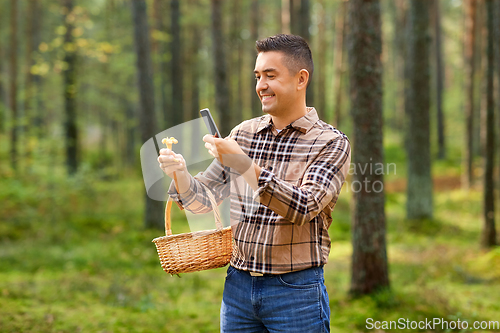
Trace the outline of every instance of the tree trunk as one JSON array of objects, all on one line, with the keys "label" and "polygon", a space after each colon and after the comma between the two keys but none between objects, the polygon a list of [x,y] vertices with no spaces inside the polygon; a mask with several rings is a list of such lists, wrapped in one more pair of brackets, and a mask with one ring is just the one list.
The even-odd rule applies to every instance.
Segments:
[{"label": "tree trunk", "polygon": [[[44,122],[45,113],[43,101],[43,80],[41,75],[34,75],[33,77],[34,93],[33,91],[34,97],[33,108],[34,112],[33,117],[33,121],[32,125],[34,129],[33,133],[37,138],[35,142],[40,138],[46,136],[44,125],[45,127],[45,120]],[[36,50],[40,44],[42,40],[42,18],[43,12],[41,4],[39,0],[36,0],[34,5],[35,5],[34,13],[36,13],[33,18],[33,49]]]},{"label": "tree trunk", "polygon": [[310,1],[308,0],[301,0],[300,3],[300,10],[299,14],[300,20],[300,30],[301,28],[300,34],[309,44],[310,42],[310,35],[309,31],[310,21]]},{"label": "tree trunk", "polygon": [[33,64],[33,54],[37,46],[34,42],[35,17],[38,13],[37,4],[37,0],[29,0],[27,19],[26,42],[26,70],[25,85],[24,108],[25,117],[23,123],[23,131],[26,136],[25,155],[27,168],[30,168],[32,163],[31,157],[34,146],[33,127],[31,126],[33,122],[33,103],[34,99],[33,82],[33,75],[31,72],[31,68]]},{"label": "tree trunk", "polygon": [[[250,27],[250,32],[251,38],[254,43],[252,46],[251,54],[255,54],[255,43],[259,38],[259,0],[251,0]],[[252,117],[259,117],[262,113],[262,109],[260,100],[255,91],[255,87],[256,83],[254,75],[250,76],[251,83],[251,87],[253,87],[251,98],[251,105]],[[253,67],[255,64],[255,60],[252,65]],[[282,0],[285,1],[291,1],[289,0]]]},{"label": "tree trunk", "polygon": [[485,130],[486,134],[484,164],[483,201],[483,210],[484,226],[482,236],[482,246],[485,248],[493,248],[496,244],[495,216],[494,179],[493,171],[494,169],[495,152],[494,107],[494,52],[494,31],[495,27],[494,22],[494,4],[493,0],[486,0],[487,24],[487,78],[486,101],[487,99]]},{"label": "tree trunk", "polygon": [[[191,112],[191,119],[199,119],[200,116],[199,111],[201,109],[200,104],[200,61],[199,50],[204,46],[199,44],[203,42],[202,33],[198,24],[193,24],[190,29],[192,36],[191,41],[189,46],[190,50],[189,52],[190,56],[190,82],[191,102],[190,106]],[[200,125],[198,122],[192,122],[192,140],[193,144],[191,146],[191,160],[200,154],[200,148],[202,141],[202,134],[207,129],[196,127]],[[197,1],[193,1],[192,5],[197,5]]]},{"label": "tree trunk", "polygon": [[65,22],[66,32],[64,37],[65,51],[64,61],[67,65],[63,72],[64,82],[64,90],[65,112],[66,117],[64,126],[66,135],[66,165],[68,174],[71,175],[77,173],[78,165],[79,150],[77,121],[76,98],[77,89],[76,84],[76,63],[77,59],[76,48],[74,44],[73,33],[74,26],[72,17],[73,13],[73,0],[64,0],[65,14]]},{"label": "tree trunk", "polygon": [[[108,138],[111,134],[110,131],[112,120],[112,111],[109,107],[109,102],[110,94],[106,93],[102,96],[103,106],[97,110],[98,114],[99,126],[101,130],[101,134],[99,144],[98,164],[100,169],[105,169],[109,163],[107,145],[108,147]],[[110,3],[108,2],[105,9],[104,28],[105,26],[104,32],[106,40],[113,40],[110,34],[112,9],[109,7]],[[103,80],[109,80],[106,86],[112,82],[110,79],[109,62],[106,61],[100,64],[102,73],[104,77]],[[115,137],[112,134],[111,137]]]},{"label": "tree trunk", "polygon": [[396,79],[398,83],[396,96],[395,128],[404,132],[405,116],[406,108],[405,103],[407,86],[406,65],[407,46],[405,41],[406,39],[406,33],[408,29],[406,1],[404,0],[397,0],[396,5],[396,14],[394,31],[395,30],[394,41],[396,49]]},{"label": "tree trunk", "polygon": [[[495,60],[497,72],[497,104],[496,102],[497,108],[497,128],[500,129],[500,43],[496,42],[498,43],[494,43],[495,47]],[[496,20],[495,25],[496,36],[495,40],[498,41],[500,40],[500,1],[496,1],[495,4],[495,16],[494,16]],[[497,141],[497,146],[498,162],[497,167],[498,165],[497,186],[499,193],[500,191],[500,149],[498,149],[500,146],[500,133],[496,135]]]},{"label": "tree trunk", "polygon": [[[134,23],[134,35],[135,47],[137,55],[136,64],[138,76],[138,82],[140,106],[139,118],[141,142],[145,142],[155,135],[157,130],[156,125],[154,102],[154,88],[153,81],[150,39],[147,18],[146,4],[144,0],[131,0],[132,6],[132,12]],[[149,198],[145,192],[145,228],[152,228],[163,229],[163,203]]]},{"label": "tree trunk", "polygon": [[[3,82],[4,81],[3,76],[4,71],[3,70],[3,61],[0,61],[0,134],[4,134],[6,130],[5,126],[6,118],[6,111],[8,108],[8,99]],[[5,59],[6,57],[4,54],[4,49],[3,40],[0,39],[0,59]],[[0,29],[3,29],[2,28],[1,24],[4,22],[0,22]]]},{"label": "tree trunk", "polygon": [[137,119],[137,113],[134,108],[134,105],[127,100],[123,98],[122,104],[126,114],[126,121],[124,122],[125,132],[125,144],[124,148],[125,162],[129,167],[135,166],[137,152],[135,148],[136,134],[134,123],[134,119]]},{"label": "tree trunk", "polygon": [[299,2],[302,0],[289,0],[290,20],[290,30],[291,34],[298,35],[302,34],[301,33],[300,14],[300,7],[301,3]]},{"label": "tree trunk", "polygon": [[172,57],[170,64],[171,68],[172,92],[172,109],[168,111],[170,115],[168,127],[176,126],[184,122],[183,101],[183,77],[182,54],[181,36],[180,17],[181,16],[179,0],[171,0],[171,32],[172,40],[170,44],[170,50]]},{"label": "tree trunk", "polygon": [[232,119],[231,128],[243,121],[242,108],[242,74],[241,76],[242,45],[240,36],[241,28],[241,7],[240,9],[241,3],[235,0],[232,4],[232,17],[230,37],[231,43],[231,50],[234,52],[230,52],[230,71],[232,74],[229,78],[231,81],[231,87],[233,87],[230,104],[232,112]]},{"label": "tree trunk", "polygon": [[410,8],[410,3],[405,1],[406,5],[404,8],[405,14],[404,38],[402,42],[404,45],[404,66],[403,70],[404,84],[404,113],[403,124],[404,142],[405,150],[408,151],[409,134],[408,131],[409,126],[410,102],[411,98],[409,93],[410,89],[410,72],[411,62],[409,58],[409,41],[411,37],[412,33],[411,18]]},{"label": "tree trunk", "polygon": [[474,125],[473,121],[474,117],[474,87],[475,65],[475,47],[476,13],[476,0],[465,0],[465,13],[466,17],[465,26],[464,47],[465,57],[465,125],[466,129],[465,134],[465,142],[463,156],[463,164],[462,187],[467,190],[472,186],[473,178],[472,159],[473,161],[473,131]]},{"label": "tree trunk", "polygon": [[228,135],[231,129],[231,113],[229,107],[229,89],[227,75],[226,54],[224,38],[222,28],[222,0],[211,0],[212,18],[212,42],[214,65],[216,96],[216,111],[219,116],[219,120],[225,120],[218,122],[221,135],[224,137]]},{"label": "tree trunk", "polygon": [[[309,31],[310,21],[310,4],[309,0],[301,0],[300,3],[299,20],[300,18],[300,34],[308,43],[311,48],[311,40]],[[314,75],[310,72],[309,83],[306,93],[306,101],[307,105],[311,106],[315,106],[314,93],[315,90],[314,85]],[[323,67],[321,70],[325,70]]]},{"label": "tree trunk", "polygon": [[318,15],[319,19],[318,28],[317,49],[317,68],[320,68],[322,70],[317,71],[317,77],[316,84],[317,90],[316,107],[319,117],[323,120],[327,121],[326,114],[326,71],[326,64],[327,48],[328,44],[326,38],[326,22],[327,16],[325,8],[325,1],[321,0],[318,4],[322,7]]},{"label": "tree trunk", "polygon": [[407,106],[409,122],[407,148],[408,163],[407,210],[407,219],[419,219],[432,218],[433,212],[430,143],[429,104],[430,85],[429,50],[429,0],[411,0],[410,5],[410,32],[408,49],[409,73],[409,85]]},{"label": "tree trunk", "polygon": [[[390,20],[386,22],[391,26],[392,34],[386,43],[387,47],[386,50],[387,58],[386,65],[384,67],[385,74],[384,84],[384,94],[391,96],[385,100],[385,108],[391,111],[384,115],[386,123],[393,131],[397,130],[396,124],[398,108],[398,90],[399,86],[397,70],[398,58],[397,39],[396,37],[401,30],[402,26],[398,25],[398,10],[397,1],[388,1],[386,4],[386,10],[389,14]],[[384,2],[382,5],[382,13],[384,10]],[[385,82],[392,82],[389,86]]]},{"label": "tree trunk", "polygon": [[486,8],[484,5],[484,0],[477,1],[476,20],[477,20],[476,31],[475,44],[476,49],[475,53],[477,54],[475,67],[478,69],[475,76],[475,84],[478,88],[475,93],[475,110],[478,110],[473,121],[473,136],[474,150],[472,159],[473,167],[474,169],[474,162],[479,157],[484,157],[484,150],[486,138],[486,133],[482,130],[486,127],[482,124],[486,121],[486,106],[487,102],[486,97],[487,93],[484,93],[483,88],[486,89],[487,53],[487,35],[486,14]]},{"label": "tree trunk", "polygon": [[201,33],[198,27],[194,27],[192,45],[192,54],[191,79],[191,111],[192,109],[191,119],[196,119],[200,117],[199,109],[201,109],[200,104],[200,87],[199,80],[200,82],[199,55],[199,45],[201,38]]},{"label": "tree trunk", "polygon": [[383,172],[371,172],[372,166],[383,165],[383,127],[382,104],[382,75],[381,52],[382,48],[381,33],[380,8],[379,1],[375,0],[368,2],[361,0],[349,0],[349,43],[350,87],[351,113],[353,117],[354,134],[353,147],[353,164],[361,166],[353,176],[354,202],[354,209],[352,231],[353,250],[350,294],[356,295],[372,293],[380,289],[389,287],[389,280],[385,234],[385,212],[384,208],[385,198],[383,187]]},{"label": "tree trunk", "polygon": [[290,34],[291,30],[290,29],[290,0],[281,0],[281,32],[284,34]]},{"label": "tree trunk", "polygon": [[[163,126],[164,128],[168,128],[169,119],[168,119],[171,108],[169,104],[169,100],[166,93],[167,89],[168,81],[167,65],[165,60],[165,56],[167,51],[165,40],[161,39],[157,41],[157,49],[156,47],[157,54],[158,64],[157,62],[158,70],[157,72],[160,76],[160,96],[161,110],[162,120],[164,121]],[[165,2],[161,0],[154,0],[155,23],[155,27],[157,31],[161,32],[166,34],[166,30],[163,17],[167,13],[164,6]]]},{"label": "tree trunk", "polygon": [[12,111],[11,122],[11,132],[10,139],[11,143],[10,152],[11,168],[15,171],[17,171],[18,161],[18,152],[17,148],[18,134],[18,125],[17,102],[17,26],[17,0],[11,0],[11,8],[10,31],[11,36],[10,43],[10,86],[9,103]]},{"label": "tree trunk", "polygon": [[484,157],[484,148],[486,139],[485,132],[482,131],[482,122],[486,121],[486,95],[483,91],[483,85],[486,81],[487,62],[486,58],[487,48],[486,8],[484,0],[477,1],[476,18],[476,30],[475,45],[476,62],[475,66],[478,70],[475,76],[475,84],[478,88],[475,92],[474,99],[475,105],[474,109],[479,111],[475,112],[475,116],[473,122],[473,150],[472,163],[474,169],[474,160]]},{"label": "tree trunk", "polygon": [[439,1],[433,1],[434,11],[434,19],[435,41],[435,50],[436,72],[436,100],[437,122],[438,153],[437,155],[438,159],[443,159],[446,157],[445,134],[444,114],[442,106],[442,102],[444,74],[444,70],[442,54],[441,25],[441,17]]},{"label": "tree trunk", "polygon": [[344,70],[344,53],[345,47],[346,13],[347,3],[346,1],[342,1],[339,6],[338,12],[335,24],[336,26],[335,30],[336,34],[335,40],[334,59],[334,63],[335,75],[334,79],[333,92],[335,100],[334,105],[334,115],[335,119],[334,123],[336,127],[341,127],[342,95],[342,86]]}]

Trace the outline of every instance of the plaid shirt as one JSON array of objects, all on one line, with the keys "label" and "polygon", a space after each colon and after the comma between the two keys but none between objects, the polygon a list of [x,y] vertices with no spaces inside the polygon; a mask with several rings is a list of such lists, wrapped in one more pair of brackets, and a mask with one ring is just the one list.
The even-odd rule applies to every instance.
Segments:
[{"label": "plaid shirt", "polygon": [[350,162],[350,144],[347,136],[330,125],[320,120],[314,108],[308,108],[308,113],[290,124],[278,133],[272,122],[271,115],[266,115],[243,122],[232,130],[230,136],[236,140],[241,148],[262,170],[258,179],[258,189],[254,192],[241,176],[230,168],[222,166],[217,159],[204,171],[191,178],[190,188],[184,193],[178,194],[172,181],[169,192],[170,197],[181,207],[195,213],[206,213],[211,211],[210,203],[200,182],[207,186],[213,192],[218,204],[230,195],[231,207],[230,217],[235,246],[230,264],[239,269],[262,273],[279,274],[306,269],[327,263],[331,242],[328,229],[332,222],[331,215],[346,177]]}]

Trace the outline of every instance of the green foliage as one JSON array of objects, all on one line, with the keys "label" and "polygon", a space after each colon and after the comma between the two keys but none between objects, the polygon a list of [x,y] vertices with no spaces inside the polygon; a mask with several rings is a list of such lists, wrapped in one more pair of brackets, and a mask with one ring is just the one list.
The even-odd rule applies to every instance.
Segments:
[{"label": "green foliage", "polygon": [[[143,186],[140,179],[117,182],[100,181],[90,173],[81,172],[69,180],[63,177],[47,178],[34,182],[35,177],[26,177],[21,179],[1,178],[0,201],[7,204],[1,206],[0,287],[2,330],[31,332],[58,331],[68,332],[109,330],[118,332],[166,330],[193,332],[204,326],[209,331],[214,331],[218,326],[219,295],[222,291],[223,269],[196,275],[187,275],[181,279],[171,278],[161,270],[152,239],[161,235],[160,231],[143,230],[141,206]],[[178,216],[173,223],[182,223]]]},{"label": "green foliage", "polygon": [[[171,277],[162,271],[152,239],[162,235],[161,231],[143,230],[143,190],[139,158],[135,158],[132,170],[123,169],[127,129],[138,127],[136,116],[137,102],[135,56],[129,0],[77,2],[74,14],[74,45],[63,45],[64,25],[60,2],[49,0],[41,9],[42,22],[41,43],[32,55],[33,62],[28,69],[25,60],[19,60],[19,103],[26,94],[24,85],[27,72],[43,78],[34,114],[43,114],[42,136],[21,132],[19,170],[10,170],[8,133],[12,124],[8,107],[2,103],[0,117],[0,332],[218,332],[220,307],[225,273],[222,269]],[[325,266],[325,278],[330,297],[332,332],[366,332],[366,319],[384,320],[437,318],[469,320],[499,320],[500,249],[485,253],[479,247],[481,224],[481,193],[475,189],[466,193],[459,189],[463,126],[462,9],[459,1],[442,1],[444,53],[446,59],[444,107],[448,158],[433,162],[435,215],[433,220],[405,221],[406,154],[404,148],[405,132],[401,97],[403,85],[398,73],[394,39],[394,19],[388,9],[389,1],[383,1],[384,129],[385,163],[395,163],[395,173],[384,174],[386,199],[386,222],[391,288],[372,295],[355,298],[349,297],[351,245],[351,192],[343,190],[335,209],[330,234],[333,241],[329,264]],[[65,49],[78,52],[77,109],[82,151],[82,163],[79,172],[71,178],[64,176],[63,97],[61,74]],[[188,61],[192,54],[187,50],[194,26],[202,30],[199,42],[200,98],[201,105],[214,105],[214,95],[210,32],[210,1],[202,0],[196,6],[182,1],[183,53]],[[317,68],[326,72],[326,115],[333,120],[333,43],[335,39],[334,19],[339,3],[312,3],[311,44],[314,57],[318,57],[318,22],[326,18],[326,68]],[[250,1],[242,1],[240,17],[242,21],[239,41],[244,49],[241,66],[243,94],[242,106],[246,119],[249,115],[250,94],[255,94],[250,82],[254,62],[253,43],[250,39]],[[278,2],[260,2],[259,39],[278,32]],[[346,72],[341,130],[349,135],[353,123],[349,117],[348,82]],[[170,50],[160,54],[153,52],[157,100],[160,95],[159,59],[170,60]],[[10,1],[0,15],[3,23],[0,33],[3,42],[9,41]],[[173,232],[187,231],[188,227],[183,213],[173,209]],[[26,59],[25,19],[19,26],[19,59]],[[152,42],[167,44],[171,36],[156,29],[151,15]],[[231,26],[233,3],[224,4],[225,27]],[[228,56],[236,57],[239,48],[230,43]],[[20,15],[26,15],[28,2],[19,2]],[[232,87],[241,83],[232,68]],[[28,108],[19,123],[29,125]],[[31,158],[26,158],[28,145],[35,147]],[[9,75],[4,71],[1,78],[5,88]],[[432,127],[431,142],[435,152],[435,131]],[[480,174],[480,160],[475,160],[476,174]],[[167,100],[170,86],[179,80],[167,81]],[[162,15],[168,19],[168,7]]]},{"label": "green foliage", "polygon": [[[15,178],[7,173],[0,173],[0,310],[3,331],[44,332],[106,331],[121,332],[148,332],[155,331],[178,332],[217,332],[219,328],[219,311],[226,268],[172,277],[162,271],[152,239],[162,235],[162,231],[144,230],[143,225],[143,184],[136,174],[120,179],[104,179],[90,168],[82,168],[74,177],[66,178],[59,167],[54,167],[52,173],[43,168]],[[332,248],[329,263],[325,267],[325,278],[330,297],[332,332],[364,332],[367,318],[381,321],[405,318],[418,321],[427,318],[443,318],[447,320],[496,320],[500,309],[498,304],[500,276],[497,270],[500,256],[497,249],[488,254],[482,253],[478,245],[480,230],[479,218],[481,197],[479,192],[466,193],[456,190],[436,193],[436,217],[419,225],[404,220],[404,190],[387,190],[386,206],[391,289],[353,299],[349,295],[351,246],[350,241],[350,194],[343,193],[337,203],[331,228]],[[173,209],[173,230],[186,231],[186,222],[182,212]],[[404,168],[404,159],[397,147],[389,144],[386,156]],[[447,174],[457,168],[444,163]],[[401,180],[399,173],[386,184]]]},{"label": "green foliage", "polygon": [[483,254],[479,256],[474,260],[468,262],[469,269],[472,273],[476,275],[476,279],[489,282],[496,282],[500,281],[500,246],[491,251]]}]

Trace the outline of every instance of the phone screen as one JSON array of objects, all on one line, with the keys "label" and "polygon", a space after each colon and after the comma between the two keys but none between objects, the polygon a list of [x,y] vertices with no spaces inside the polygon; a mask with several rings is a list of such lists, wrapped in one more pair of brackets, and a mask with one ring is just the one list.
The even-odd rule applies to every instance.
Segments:
[{"label": "phone screen", "polygon": [[201,110],[200,113],[201,114],[208,129],[210,133],[211,134],[218,137],[218,138],[222,138],[219,131],[208,108],[205,109]]}]

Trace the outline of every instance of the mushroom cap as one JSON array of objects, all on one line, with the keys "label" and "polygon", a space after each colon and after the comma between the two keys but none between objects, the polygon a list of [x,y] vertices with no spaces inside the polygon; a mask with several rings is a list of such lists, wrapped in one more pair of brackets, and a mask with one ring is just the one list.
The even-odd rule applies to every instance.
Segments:
[{"label": "mushroom cap", "polygon": [[178,142],[178,140],[173,137],[168,137],[170,138],[164,138],[162,139],[162,143],[167,145],[170,144],[177,144]]}]

